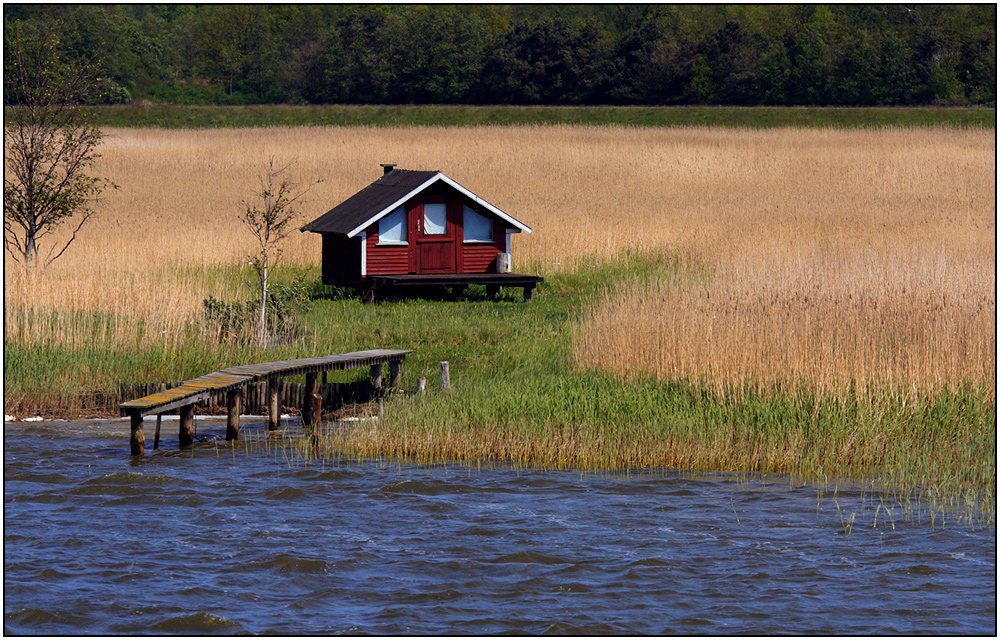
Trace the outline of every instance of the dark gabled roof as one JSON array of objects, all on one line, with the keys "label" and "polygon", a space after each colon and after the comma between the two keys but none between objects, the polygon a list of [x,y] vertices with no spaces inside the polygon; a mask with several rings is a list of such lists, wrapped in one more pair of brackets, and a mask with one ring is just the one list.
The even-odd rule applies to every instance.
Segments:
[{"label": "dark gabled roof", "polygon": [[310,231],[322,233],[347,234],[398,201],[407,199],[411,193],[440,172],[434,171],[417,171],[394,169],[315,220],[302,227],[300,231]]},{"label": "dark gabled roof", "polygon": [[394,169],[318,218],[299,229],[304,232],[330,233],[352,237],[434,183],[442,181],[494,214],[509,222],[518,229],[530,233],[531,229],[463,187],[438,171],[417,171]]}]

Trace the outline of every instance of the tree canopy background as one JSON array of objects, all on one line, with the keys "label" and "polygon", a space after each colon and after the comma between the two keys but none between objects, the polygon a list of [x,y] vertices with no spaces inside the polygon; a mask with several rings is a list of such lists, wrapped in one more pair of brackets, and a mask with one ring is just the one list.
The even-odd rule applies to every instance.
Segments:
[{"label": "tree canopy background", "polygon": [[5,38],[17,24],[43,27],[55,34],[64,59],[101,58],[106,83],[93,101],[114,104],[140,100],[189,104],[297,104],[732,105],[996,105],[996,5],[861,5],[354,5],[5,5]]}]

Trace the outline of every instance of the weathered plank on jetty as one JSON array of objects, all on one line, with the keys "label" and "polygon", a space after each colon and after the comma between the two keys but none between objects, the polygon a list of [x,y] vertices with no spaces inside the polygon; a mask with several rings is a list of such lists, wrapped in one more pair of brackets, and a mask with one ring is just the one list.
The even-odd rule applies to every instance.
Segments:
[{"label": "weathered plank on jetty", "polygon": [[120,404],[121,416],[143,416],[162,413],[240,388],[249,383],[281,377],[318,373],[331,370],[342,370],[367,366],[374,367],[386,362],[395,363],[402,361],[412,350],[384,350],[380,349],[264,363],[251,365],[239,365],[215,372],[187,381],[176,387]]}]

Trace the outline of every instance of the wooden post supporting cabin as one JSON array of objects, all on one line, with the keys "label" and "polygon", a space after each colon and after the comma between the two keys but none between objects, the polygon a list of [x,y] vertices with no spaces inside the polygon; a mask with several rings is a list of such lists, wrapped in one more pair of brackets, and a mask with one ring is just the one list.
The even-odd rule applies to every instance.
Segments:
[{"label": "wooden post supporting cabin", "polygon": [[312,410],[313,412],[313,401],[312,397],[317,391],[317,373],[307,373],[306,380],[303,396],[302,409],[302,420],[303,424],[311,424],[313,421]]},{"label": "wooden post supporting cabin", "polygon": [[240,387],[227,391],[227,426],[226,441],[237,440],[239,436],[239,419],[242,403],[243,391]]},{"label": "wooden post supporting cabin", "polygon": [[179,428],[179,446],[183,447],[193,445],[194,435],[194,418],[195,404],[190,404],[179,408],[180,423]]},{"label": "wooden post supporting cabin", "polygon": [[268,411],[269,415],[268,426],[268,430],[276,430],[279,428],[281,404],[279,400],[281,388],[283,382],[281,378],[275,377],[268,380]]},{"label": "wooden post supporting cabin", "polygon": [[389,381],[388,386],[391,388],[398,388],[400,383],[401,363],[399,360],[390,362],[389,367]]},{"label": "wooden post supporting cabin", "polygon": [[144,435],[142,425],[143,417],[137,412],[131,414],[130,418],[131,430],[130,445],[131,451],[131,455],[136,456],[140,456],[144,455]]}]

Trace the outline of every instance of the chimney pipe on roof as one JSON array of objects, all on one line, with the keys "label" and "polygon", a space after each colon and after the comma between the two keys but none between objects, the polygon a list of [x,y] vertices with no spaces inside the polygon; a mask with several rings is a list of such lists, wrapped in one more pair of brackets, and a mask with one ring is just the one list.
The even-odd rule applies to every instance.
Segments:
[{"label": "chimney pipe on roof", "polygon": [[383,169],[384,171],[384,175],[389,173],[395,169],[396,165],[397,164],[384,164],[384,163],[380,165]]}]

